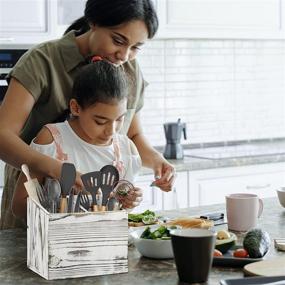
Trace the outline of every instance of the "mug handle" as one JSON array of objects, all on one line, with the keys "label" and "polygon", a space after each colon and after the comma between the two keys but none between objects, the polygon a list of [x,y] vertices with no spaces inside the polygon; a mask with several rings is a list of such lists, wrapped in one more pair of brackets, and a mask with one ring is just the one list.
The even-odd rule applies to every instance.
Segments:
[{"label": "mug handle", "polygon": [[259,205],[258,218],[260,217],[263,211],[263,202],[259,197],[258,201],[259,199]]}]

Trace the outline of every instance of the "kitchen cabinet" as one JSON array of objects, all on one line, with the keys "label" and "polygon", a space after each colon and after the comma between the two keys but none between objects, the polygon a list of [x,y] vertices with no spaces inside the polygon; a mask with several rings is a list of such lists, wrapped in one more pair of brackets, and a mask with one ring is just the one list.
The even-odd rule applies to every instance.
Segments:
[{"label": "kitchen cabinet", "polygon": [[[285,0],[174,0],[153,0],[154,4],[157,10],[160,24],[156,38],[162,38],[223,39],[285,39]],[[31,0],[27,1],[17,0],[0,0],[0,43],[25,43],[34,44],[55,38],[60,37],[68,26],[76,19],[82,16],[86,0]]]},{"label": "kitchen cabinet", "polygon": [[152,174],[150,175],[144,175],[140,176],[136,179],[135,186],[141,188],[143,191],[143,200],[139,206],[134,209],[134,212],[140,212],[144,211],[148,209],[151,210],[155,210],[162,209],[162,191],[160,191],[157,187],[153,187],[149,185],[153,182],[153,176]]},{"label": "kitchen cabinet", "polygon": [[285,13],[285,5],[284,0],[191,0],[157,0],[157,7],[160,23],[160,27],[156,38],[205,38],[209,39],[213,38],[217,39],[222,38],[235,39],[279,39],[285,37],[284,21]]},{"label": "kitchen cabinet", "polygon": [[173,190],[169,192],[162,192],[162,210],[170,210],[174,209],[185,208],[189,206],[189,191],[188,174],[187,170],[182,172],[178,172],[177,175]]},{"label": "kitchen cabinet", "polygon": [[163,192],[159,189],[155,187],[149,187],[154,175],[141,175],[136,182],[136,186],[141,187],[144,192],[143,201],[139,207],[135,208],[135,212],[140,212],[147,209],[156,210],[171,210],[206,205],[210,205],[225,202],[225,196],[234,193],[248,193],[257,194],[260,198],[264,198],[277,196],[276,189],[285,185],[285,163],[272,163],[270,164],[265,164],[236,167],[217,168],[211,169],[192,171],[184,171],[178,172],[177,178],[175,182],[174,190],[170,192]]},{"label": "kitchen cabinet", "polygon": [[60,37],[68,26],[76,19],[82,16],[84,11],[85,0],[31,0],[27,1],[17,0],[0,0],[0,44],[34,44]]},{"label": "kitchen cabinet", "polygon": [[0,43],[29,43],[38,42],[52,37],[52,22],[54,1],[44,0],[31,0],[27,1],[17,0],[0,0]]},{"label": "kitchen cabinet", "polygon": [[135,208],[135,212],[140,212],[148,209],[153,210],[166,210],[182,208],[186,208],[189,204],[188,174],[187,170],[182,172],[178,172],[173,191],[169,192],[164,192],[159,189],[160,188],[149,186],[153,180],[153,175],[145,175],[139,176],[136,181],[135,185],[143,190],[143,201],[139,206]]},{"label": "kitchen cabinet", "polygon": [[276,189],[281,186],[285,185],[285,163],[272,163],[274,164],[254,165],[240,167],[222,168],[197,171],[193,171],[189,173],[189,185],[190,191],[189,196],[190,202],[190,206],[196,206],[207,205],[225,202],[225,195],[233,193],[251,193],[256,194],[261,198],[276,196]]}]

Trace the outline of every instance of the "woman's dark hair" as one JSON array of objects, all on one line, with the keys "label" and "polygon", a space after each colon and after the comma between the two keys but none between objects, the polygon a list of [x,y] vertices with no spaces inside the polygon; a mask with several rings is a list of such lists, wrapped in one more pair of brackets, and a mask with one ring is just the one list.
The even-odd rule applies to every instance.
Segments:
[{"label": "woman's dark hair", "polygon": [[75,79],[72,92],[72,98],[76,100],[81,107],[84,108],[92,105],[99,102],[102,103],[107,103],[118,102],[128,97],[127,76],[122,67],[117,67],[105,61],[101,60],[94,63],[93,62],[83,67],[78,75]]},{"label": "woman's dark hair", "polygon": [[148,38],[152,38],[155,34],[158,28],[158,20],[156,12],[153,5],[152,0],[87,0],[84,13],[84,16],[78,19],[67,28],[66,33],[72,30],[77,30],[79,34],[83,34],[90,29],[89,24],[95,24],[102,27],[107,27],[116,26],[128,22],[136,20],[141,20],[146,24],[148,32]]}]

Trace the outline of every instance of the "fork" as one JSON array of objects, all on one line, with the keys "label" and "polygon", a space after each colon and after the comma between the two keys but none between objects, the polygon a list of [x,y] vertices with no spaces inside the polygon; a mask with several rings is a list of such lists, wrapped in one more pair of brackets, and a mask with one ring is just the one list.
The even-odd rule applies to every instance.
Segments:
[{"label": "fork", "polygon": [[80,206],[81,210],[82,208],[86,211],[88,211],[90,207],[90,201],[88,195],[84,193],[83,192],[80,198]]}]

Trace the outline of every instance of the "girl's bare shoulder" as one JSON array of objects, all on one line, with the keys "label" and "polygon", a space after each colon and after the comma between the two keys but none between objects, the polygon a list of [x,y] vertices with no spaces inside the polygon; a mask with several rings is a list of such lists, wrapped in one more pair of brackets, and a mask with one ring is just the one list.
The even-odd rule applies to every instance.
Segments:
[{"label": "girl's bare shoulder", "polygon": [[49,144],[53,142],[54,140],[52,135],[49,129],[45,127],[43,127],[37,135],[35,139],[34,138],[34,143],[42,145]]}]

